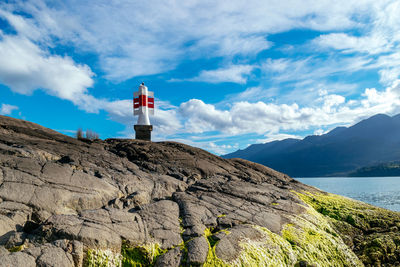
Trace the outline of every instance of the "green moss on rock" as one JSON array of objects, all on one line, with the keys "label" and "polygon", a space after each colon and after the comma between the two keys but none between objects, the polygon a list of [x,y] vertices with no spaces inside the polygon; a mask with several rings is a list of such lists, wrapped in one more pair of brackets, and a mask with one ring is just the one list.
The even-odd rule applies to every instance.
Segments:
[{"label": "green moss on rock", "polygon": [[394,263],[399,261],[397,258],[400,253],[400,248],[399,244],[396,244],[396,240],[400,238],[400,235],[398,234],[395,236],[389,233],[383,234],[375,234],[371,236],[362,242],[360,246],[361,250],[360,257],[366,265],[383,265],[386,263],[390,262]]},{"label": "green moss on rock", "polygon": [[296,262],[305,261],[313,264],[317,266],[358,266],[362,265],[360,261],[356,256],[344,243],[341,238],[334,235],[332,235],[332,229],[325,231],[326,227],[321,228],[305,220],[298,219],[295,225],[289,224],[285,225],[281,236],[291,244],[292,253],[296,256]]},{"label": "green moss on rock", "polygon": [[251,240],[247,239],[240,243],[242,250],[238,258],[231,264],[234,266],[293,266],[296,262],[297,257],[293,249],[291,244],[281,236],[274,233],[265,228],[258,226],[252,226],[264,234],[262,240]]},{"label": "green moss on rock", "polygon": [[346,222],[355,227],[364,231],[367,231],[377,226],[382,227],[396,226],[399,222],[399,214],[382,208],[377,207],[345,197],[327,193],[312,193],[308,192],[300,193],[295,193],[305,202],[311,206],[320,213],[333,219]]},{"label": "green moss on rock", "polygon": [[313,193],[307,192],[299,193],[295,192],[304,202],[308,204],[325,217],[335,230],[349,246],[353,247],[354,251],[361,261],[367,266],[399,266],[400,262],[400,235],[399,231],[400,221],[400,213],[373,206],[365,203],[341,196],[327,193]]},{"label": "green moss on rock", "polygon": [[[226,267],[231,266],[222,260],[217,257],[216,254],[215,249],[218,242],[215,238],[213,238],[213,228],[206,228],[204,234],[208,243],[209,248],[206,261],[203,266],[206,267],[210,267],[214,266],[219,267]],[[225,231],[227,230],[223,230],[221,231]]]},{"label": "green moss on rock", "polygon": [[87,252],[87,256],[85,261],[84,266],[89,267],[114,267],[121,266],[121,262],[122,258],[121,254],[113,252],[111,250],[89,249]]},{"label": "green moss on rock", "polygon": [[124,243],[121,248],[121,253],[116,253],[110,250],[90,249],[87,252],[86,260],[84,265],[88,267],[104,267],[125,266],[142,267],[153,266],[160,255],[166,252],[166,250],[162,250],[158,244],[154,243],[138,246],[133,247],[126,243]]},{"label": "green moss on rock", "polygon": [[[243,239],[240,243],[241,250],[239,256],[234,260],[230,262],[226,262],[218,258],[215,252],[218,241],[213,245],[209,241],[209,252],[205,266],[295,266],[300,263],[309,263],[318,266],[361,266],[363,265],[357,257],[343,242],[337,235],[333,235],[334,231],[329,225],[322,215],[309,208],[309,212],[304,217],[300,216],[292,218],[295,224],[286,224],[282,231],[282,235],[276,234],[265,228],[258,226],[252,226],[262,233],[262,238],[257,240]],[[210,236],[210,231],[206,231],[205,237]]]},{"label": "green moss on rock", "polygon": [[24,245],[22,244],[23,245],[15,246],[13,247],[8,249],[9,252],[18,252],[23,250],[24,249]]},{"label": "green moss on rock", "polygon": [[123,244],[121,251],[122,257],[122,266],[131,266],[138,267],[153,266],[160,255],[164,254],[167,250],[161,249],[158,243],[151,243],[149,244],[133,247],[127,244]]}]

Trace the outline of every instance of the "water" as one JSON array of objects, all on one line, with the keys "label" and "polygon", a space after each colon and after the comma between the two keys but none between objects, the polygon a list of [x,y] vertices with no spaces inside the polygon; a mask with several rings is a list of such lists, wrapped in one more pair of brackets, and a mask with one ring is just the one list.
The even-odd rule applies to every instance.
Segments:
[{"label": "water", "polygon": [[305,184],[316,187],[324,191],[345,196],[381,207],[395,211],[400,211],[400,177],[327,177],[322,178],[294,178],[297,180]]}]

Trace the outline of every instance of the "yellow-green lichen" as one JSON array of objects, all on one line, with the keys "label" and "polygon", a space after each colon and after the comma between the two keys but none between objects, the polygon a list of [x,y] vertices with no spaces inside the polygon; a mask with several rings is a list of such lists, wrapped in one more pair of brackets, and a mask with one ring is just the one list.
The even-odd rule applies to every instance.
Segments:
[{"label": "yellow-green lichen", "polygon": [[229,230],[223,229],[217,232],[213,233],[214,228],[210,227],[212,228],[206,228],[204,231],[204,236],[206,239],[208,243],[208,252],[206,261],[203,266],[206,267],[214,267],[212,266],[219,267],[227,267],[232,266],[222,260],[218,258],[215,252],[216,244],[217,246],[218,242],[213,236],[213,235],[218,233],[219,232],[223,232],[226,234],[230,234]]},{"label": "yellow-green lichen", "polygon": [[357,249],[355,250],[357,255],[362,262],[367,265],[380,265],[389,263],[393,265],[400,259],[397,252],[400,248],[400,238],[400,234],[398,231],[400,224],[400,214],[398,213],[374,206],[342,196],[332,194],[303,192],[301,193],[295,192],[296,195],[306,203],[312,207],[332,225],[336,231],[331,233],[335,237],[336,233],[349,243],[353,242]]},{"label": "yellow-green lichen", "polygon": [[377,265],[375,266],[385,265],[384,262],[395,262],[398,255],[398,250],[400,243],[400,234],[394,235],[390,233],[384,233],[382,234],[375,234],[370,238],[364,241],[361,245],[363,252],[360,258],[368,265]]},{"label": "yellow-green lichen", "polygon": [[183,226],[183,220],[180,216],[178,220],[179,222],[180,232],[181,236],[183,234],[185,230]]},{"label": "yellow-green lichen", "polygon": [[121,266],[121,262],[122,258],[121,254],[112,252],[111,250],[90,249],[87,251],[87,255],[84,266],[89,267],[114,267]]},{"label": "yellow-green lichen", "polygon": [[25,248],[23,244],[22,245],[16,246],[13,247],[8,249],[9,252],[17,252],[21,251]]},{"label": "yellow-green lichen", "polygon": [[[350,248],[346,245],[333,228],[329,220],[326,216],[317,211],[312,205],[306,207],[306,212],[300,215],[292,217],[291,219],[294,224],[289,224],[285,225],[282,231],[282,236],[286,239],[295,244],[294,248],[298,250],[298,258],[311,262],[319,263],[319,266],[331,265],[340,266],[362,266],[363,264]],[[311,198],[311,193],[307,193],[306,196]]]},{"label": "yellow-green lichen", "polygon": [[206,228],[204,232],[204,236],[207,238],[212,235],[214,234],[212,232],[214,228],[210,227],[211,228]]},{"label": "yellow-green lichen", "polygon": [[149,244],[133,247],[127,244],[123,244],[121,251],[122,257],[122,266],[131,266],[138,267],[153,266],[155,263],[158,257],[167,251],[160,248],[159,243],[151,243]]},{"label": "yellow-green lichen", "polygon": [[[238,258],[230,262],[226,262],[218,258],[215,251],[218,241],[214,243],[209,241],[212,236],[211,229],[206,229],[205,236],[209,243],[209,250],[207,259],[204,265],[206,267],[210,267],[214,266],[221,267],[235,266],[239,267],[246,266],[293,266],[295,262],[295,258],[290,250],[291,248],[290,244],[280,236],[269,231],[268,229],[257,226],[252,226],[265,234],[265,238],[260,241],[254,241],[246,239],[239,244],[242,249]],[[228,230],[223,230],[226,234],[230,234]]]},{"label": "yellow-green lichen", "polygon": [[273,233],[267,229],[259,226],[252,226],[264,234],[262,240],[255,240],[245,239],[239,244],[242,249],[241,253],[237,259],[230,263],[231,266],[293,266],[296,262],[296,257],[295,252],[292,248],[290,243],[279,235]]},{"label": "yellow-green lichen", "polygon": [[222,260],[217,257],[215,251],[215,246],[213,247],[212,248],[210,244],[209,246],[209,249],[206,261],[203,266],[206,267],[227,267],[232,266],[226,263]]},{"label": "yellow-green lichen", "polygon": [[296,225],[289,224],[285,225],[282,231],[282,237],[290,243],[292,251],[296,255],[297,261],[306,261],[317,266],[362,266],[362,264],[355,254],[346,246],[340,238],[329,234],[327,232],[304,220],[299,228],[299,221],[296,222]]},{"label": "yellow-green lichen", "polygon": [[217,257],[215,252],[216,244],[219,242],[214,240],[212,236],[213,234],[212,232],[213,228],[206,228],[204,234],[208,243],[209,248],[206,261],[203,266],[206,267],[226,267],[231,266],[222,260]]},{"label": "yellow-green lichen", "polygon": [[320,213],[332,219],[345,222],[361,230],[366,231],[373,227],[378,226],[384,227],[392,222],[393,226],[397,224],[393,221],[399,221],[399,215],[391,211],[387,210],[345,197],[333,194],[303,192],[303,193],[295,192],[303,201],[311,206]]},{"label": "yellow-green lichen", "polygon": [[265,228],[258,226],[252,226],[263,234],[263,237],[257,240],[243,239],[239,245],[242,249],[238,257],[234,261],[226,262],[218,258],[215,252],[218,242],[212,243],[212,229],[206,229],[205,236],[209,242],[209,252],[205,266],[294,266],[300,262],[304,261],[317,266],[363,266],[362,262],[356,256],[335,232],[324,216],[317,212],[312,207],[307,207],[307,212],[297,216],[291,216],[292,223],[284,225],[280,235],[276,234]]},{"label": "yellow-green lichen", "polygon": [[218,232],[222,232],[226,234],[226,235],[230,234],[230,231],[229,231],[225,229],[222,229]]},{"label": "yellow-green lichen", "polygon": [[361,266],[363,265],[352,251],[345,245],[341,239],[328,234],[317,226],[301,218],[295,218],[296,224],[286,224],[282,232],[282,236],[274,233],[265,228],[258,226],[253,226],[264,234],[262,239],[258,240],[251,240],[247,239],[240,243],[242,250],[239,256],[235,261],[230,263],[231,266],[294,266],[301,261],[305,261],[316,266]]},{"label": "yellow-green lichen", "polygon": [[124,242],[121,248],[121,253],[115,253],[110,250],[90,249],[87,252],[87,256],[84,265],[88,267],[104,267],[125,266],[142,267],[153,266],[157,258],[162,254],[166,252],[166,250],[162,250],[158,243],[153,243],[134,247]]}]

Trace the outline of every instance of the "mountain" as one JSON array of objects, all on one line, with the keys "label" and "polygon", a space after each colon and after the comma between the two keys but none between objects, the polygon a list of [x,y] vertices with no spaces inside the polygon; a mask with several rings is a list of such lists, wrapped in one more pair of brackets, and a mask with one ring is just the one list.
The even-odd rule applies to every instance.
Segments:
[{"label": "mountain", "polygon": [[0,116],[0,266],[248,266],[364,266],[398,266],[400,259],[399,230],[400,214],[336,195],[326,193],[296,181],[288,176],[261,165],[240,159],[227,160],[197,148],[173,142],[153,142],[124,139],[93,140],[72,138],[30,122]]},{"label": "mountain", "polygon": [[392,117],[383,114],[379,114],[360,122],[350,127],[338,127],[326,134],[318,136],[308,136],[302,140],[288,139],[262,144],[252,145],[245,149],[234,152],[223,156],[225,158],[241,158],[256,162],[270,167],[294,177],[342,176],[346,176],[350,172],[362,167],[377,164],[383,162],[395,161],[400,159],[400,114]]}]

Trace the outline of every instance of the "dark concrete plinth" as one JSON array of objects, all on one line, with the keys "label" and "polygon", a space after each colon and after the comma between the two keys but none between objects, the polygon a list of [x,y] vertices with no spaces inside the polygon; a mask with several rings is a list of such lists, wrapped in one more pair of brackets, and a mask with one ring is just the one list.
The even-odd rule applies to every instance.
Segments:
[{"label": "dark concrete plinth", "polygon": [[141,140],[151,141],[151,132],[153,128],[153,126],[151,125],[134,125],[135,133],[136,131],[136,137],[134,138]]}]

